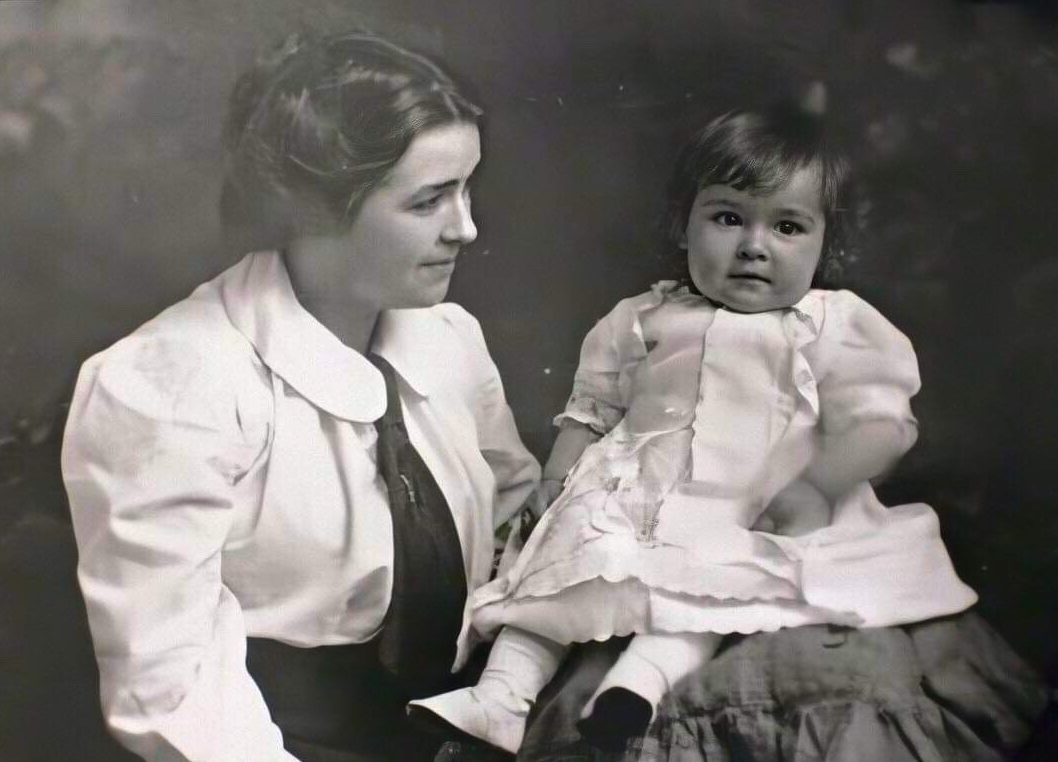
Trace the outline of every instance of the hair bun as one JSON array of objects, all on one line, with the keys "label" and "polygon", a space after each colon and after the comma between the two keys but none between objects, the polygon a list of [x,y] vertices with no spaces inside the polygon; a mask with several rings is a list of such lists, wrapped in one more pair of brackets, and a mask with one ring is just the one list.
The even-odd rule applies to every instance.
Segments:
[{"label": "hair bun", "polygon": [[222,135],[225,146],[230,150],[235,150],[259,106],[279,79],[278,73],[305,50],[312,48],[312,40],[302,33],[295,32],[289,34],[275,46],[266,50],[258,55],[250,69],[237,79],[230,97],[228,111]]}]

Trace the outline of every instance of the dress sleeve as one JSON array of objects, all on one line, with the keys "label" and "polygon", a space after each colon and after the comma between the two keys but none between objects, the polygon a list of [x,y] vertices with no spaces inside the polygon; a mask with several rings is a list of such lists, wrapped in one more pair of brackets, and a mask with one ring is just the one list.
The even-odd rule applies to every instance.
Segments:
[{"label": "dress sleeve", "polygon": [[824,338],[827,367],[819,383],[821,425],[826,433],[843,433],[860,422],[886,420],[895,423],[903,430],[908,449],[917,438],[917,423],[910,406],[910,399],[920,388],[917,360],[910,340],[868,303],[851,293],[844,291],[832,294],[828,306]]},{"label": "dress sleeve", "polygon": [[465,339],[469,347],[477,391],[474,407],[479,449],[494,474],[496,492],[493,509],[493,528],[499,528],[512,518],[525,503],[538,485],[540,477],[540,466],[523,444],[517,431],[513,415],[507,402],[501,378],[489,352],[479,322],[462,308],[452,304],[444,304],[446,318]]},{"label": "dress sleeve", "polygon": [[100,673],[102,707],[109,727],[121,743],[147,759],[199,762],[295,759],[283,750],[281,735],[245,667],[245,632],[240,605],[221,581],[221,553],[233,520],[232,486],[265,443],[240,440],[231,374],[212,372],[196,347],[187,342],[137,339],[133,336],[87,362],[79,375],[64,439],[62,465],[79,552],[78,575],[85,601]]},{"label": "dress sleeve", "polygon": [[625,302],[622,302],[610,313],[595,324],[583,340],[578,367],[574,376],[572,391],[564,411],[553,420],[556,425],[567,419],[574,420],[587,425],[600,434],[605,434],[614,428],[623,417],[626,411],[620,388],[620,374],[625,363],[620,349],[623,344],[618,338],[631,330],[631,325],[626,325],[628,317]]}]

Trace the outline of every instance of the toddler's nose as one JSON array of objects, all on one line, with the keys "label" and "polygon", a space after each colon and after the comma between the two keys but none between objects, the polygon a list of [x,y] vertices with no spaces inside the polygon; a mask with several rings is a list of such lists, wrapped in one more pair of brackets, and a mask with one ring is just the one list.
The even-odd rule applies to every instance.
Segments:
[{"label": "toddler's nose", "polygon": [[740,259],[753,260],[766,259],[768,254],[762,233],[751,228],[747,228],[745,233],[739,244],[738,255]]}]

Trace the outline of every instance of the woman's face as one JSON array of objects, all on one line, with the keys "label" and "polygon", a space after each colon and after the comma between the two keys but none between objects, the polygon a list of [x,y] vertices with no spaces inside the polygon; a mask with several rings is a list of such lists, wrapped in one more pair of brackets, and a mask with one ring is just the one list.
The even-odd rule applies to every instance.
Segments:
[{"label": "woman's face", "polygon": [[476,124],[454,123],[429,129],[417,135],[382,184],[364,198],[350,228],[340,235],[316,240],[295,263],[301,288],[311,291],[313,298],[351,300],[359,309],[372,310],[430,307],[444,299],[460,248],[476,239],[477,231],[472,218],[468,182],[480,159],[480,136]]}]

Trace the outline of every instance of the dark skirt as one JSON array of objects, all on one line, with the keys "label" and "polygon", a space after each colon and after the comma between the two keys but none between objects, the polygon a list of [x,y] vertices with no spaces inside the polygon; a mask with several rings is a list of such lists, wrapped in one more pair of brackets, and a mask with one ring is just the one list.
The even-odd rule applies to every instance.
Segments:
[{"label": "dark skirt", "polygon": [[[443,739],[417,729],[408,722],[405,705],[413,697],[399,681],[382,668],[379,661],[377,641],[352,645],[299,648],[268,639],[248,638],[247,667],[262,693],[274,721],[283,732],[285,748],[302,762],[431,762]],[[459,677],[454,677],[445,690],[463,684]]]},{"label": "dark skirt", "polygon": [[518,762],[560,762],[618,760],[625,762],[820,762],[994,762],[1007,759],[1025,742],[1049,701],[1046,686],[978,616],[968,613],[905,627],[853,630],[813,626],[732,638],[706,668],[682,682],[665,698],[645,738],[632,740],[622,754],[608,755],[584,746],[574,726],[582,707],[625,644],[620,640],[579,645],[535,705]]}]

